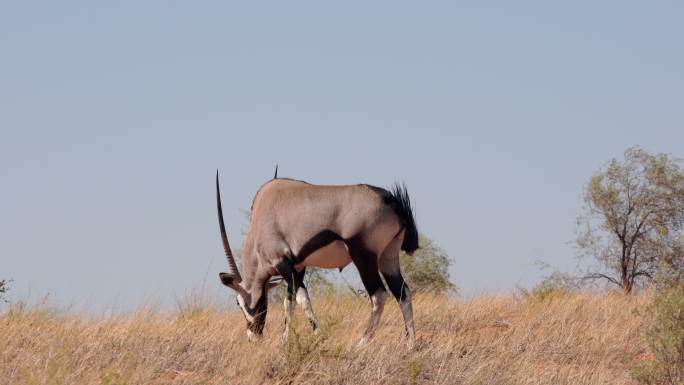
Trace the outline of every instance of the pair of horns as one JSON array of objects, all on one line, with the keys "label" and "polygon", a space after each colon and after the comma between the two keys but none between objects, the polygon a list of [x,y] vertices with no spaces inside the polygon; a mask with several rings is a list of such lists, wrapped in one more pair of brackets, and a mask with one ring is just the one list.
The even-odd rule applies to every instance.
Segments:
[{"label": "pair of horns", "polygon": [[219,174],[217,169],[216,178],[216,187],[217,207],[220,230],[223,245],[225,254],[227,258],[228,266],[228,275],[235,277],[240,281],[242,280],[241,276],[236,263],[232,252],[229,243],[225,227],[222,209],[219,184]]}]

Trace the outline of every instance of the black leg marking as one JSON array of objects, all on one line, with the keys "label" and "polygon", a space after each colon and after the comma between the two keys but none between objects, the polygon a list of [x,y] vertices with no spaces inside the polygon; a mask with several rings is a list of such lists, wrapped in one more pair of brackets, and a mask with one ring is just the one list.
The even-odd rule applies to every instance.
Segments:
[{"label": "black leg marking", "polygon": [[379,324],[384,307],[384,303],[386,294],[386,289],[382,281],[378,268],[378,256],[373,252],[367,249],[361,240],[357,238],[353,238],[347,241],[349,252],[353,262],[359,271],[360,277],[369,295],[372,306],[371,314],[365,331],[362,338],[359,343],[361,345],[367,343],[373,336]]},{"label": "black leg marking", "polygon": [[360,277],[365,288],[369,295],[369,296],[374,294],[379,291],[386,291],[379,274],[377,270],[370,264],[363,262],[357,263],[355,260],[354,262],[360,274]]},{"label": "black leg marking", "polygon": [[410,338],[410,345],[413,337],[413,322],[412,305],[410,299],[410,290],[408,286],[405,282],[399,270],[395,273],[382,273],[383,276],[390,290],[400,306],[405,323],[406,336]]},{"label": "black leg marking", "polygon": [[383,273],[382,274],[389,288],[396,300],[400,302],[405,301],[407,294],[408,287],[399,271],[395,274],[391,274]]},{"label": "black leg marking", "polygon": [[304,281],[305,273],[306,269],[305,268],[301,268],[303,269],[300,272],[296,272],[297,276],[297,281],[303,288],[304,286]]},{"label": "black leg marking", "polygon": [[297,293],[301,288],[304,292],[304,296],[305,298],[304,303],[300,303],[300,299],[298,297],[296,301],[304,307],[305,312],[313,330],[316,331],[318,326],[315,320],[314,315],[310,307],[311,306],[303,279],[305,275],[305,269],[299,272],[294,268],[294,264],[289,259],[285,259],[276,265],[276,269],[286,281],[287,287],[287,292],[288,300],[291,301],[297,296]]},{"label": "black leg marking", "polygon": [[363,285],[370,296],[380,290],[386,290],[378,271],[377,259],[377,255],[364,246],[361,240],[352,237],[347,243],[352,260],[359,272]]},{"label": "black leg marking", "polygon": [[284,259],[276,265],[276,269],[286,282],[288,294],[288,298],[292,300],[296,292],[299,287],[303,286],[304,269],[302,272],[297,272],[292,262],[288,259]]}]

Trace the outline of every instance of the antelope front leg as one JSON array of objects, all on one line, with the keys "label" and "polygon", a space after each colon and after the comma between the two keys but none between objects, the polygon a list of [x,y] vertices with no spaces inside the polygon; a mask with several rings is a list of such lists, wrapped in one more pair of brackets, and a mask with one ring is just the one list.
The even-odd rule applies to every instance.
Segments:
[{"label": "antelope front leg", "polygon": [[303,278],[306,270],[297,272],[290,260],[285,259],[275,267],[287,283],[288,295],[285,300],[285,309],[286,313],[285,318],[286,330],[283,335],[286,339],[291,318],[292,308],[292,297],[294,296],[297,302],[302,308],[311,325],[314,332],[318,332],[318,325],[312,309],[310,299],[306,288],[303,283]]},{"label": "antelope front leg", "polygon": [[316,333],[318,332],[318,323],[313,312],[309,296],[306,287],[302,284],[297,290],[296,296],[296,300],[298,304],[302,307],[307,318],[308,319],[313,331]]},{"label": "antelope front leg", "polygon": [[292,295],[289,290],[284,300],[284,310],[285,316],[284,327],[284,331],[282,337],[283,342],[286,342],[288,337],[291,323],[292,313]]}]

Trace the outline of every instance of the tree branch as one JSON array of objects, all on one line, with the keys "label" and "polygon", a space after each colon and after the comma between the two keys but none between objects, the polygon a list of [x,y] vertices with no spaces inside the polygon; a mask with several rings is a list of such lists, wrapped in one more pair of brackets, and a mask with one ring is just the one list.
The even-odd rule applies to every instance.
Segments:
[{"label": "tree branch", "polygon": [[652,213],[652,211],[650,211],[646,213],[642,219],[638,224],[635,232],[631,239],[630,243],[632,244],[636,241],[636,237],[640,235],[640,231],[647,219]]},{"label": "tree branch", "polygon": [[616,279],[612,277],[602,273],[589,273],[582,278],[584,279],[605,279],[615,284],[615,285],[622,286]]},{"label": "tree branch", "polygon": [[633,276],[635,278],[639,276],[644,276],[650,279],[652,279],[653,278],[651,274],[649,272],[641,270],[634,273]]}]

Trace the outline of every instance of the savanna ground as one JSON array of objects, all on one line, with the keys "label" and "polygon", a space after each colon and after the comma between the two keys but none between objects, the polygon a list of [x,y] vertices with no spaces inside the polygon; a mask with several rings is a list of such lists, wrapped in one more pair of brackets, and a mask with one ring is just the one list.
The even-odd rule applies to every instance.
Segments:
[{"label": "savanna ground", "polygon": [[16,304],[0,315],[0,384],[388,384],[631,384],[630,367],[649,358],[642,334],[649,295],[626,296],[615,293],[579,293],[538,298],[515,295],[483,295],[464,301],[426,295],[414,298],[417,344],[413,351],[406,350],[401,315],[395,302],[388,300],[382,323],[374,340],[365,347],[357,348],[356,343],[364,328],[370,309],[367,299],[341,295],[314,297],[313,304],[322,327],[322,333],[316,336],[311,333],[300,309],[295,312],[297,321],[289,341],[283,344],[280,340],[283,324],[281,304],[271,304],[263,341],[254,345],[246,340],[243,315],[200,297],[184,302],[174,312],[148,307],[126,314],[95,315],[55,309],[45,305],[28,306]]}]

